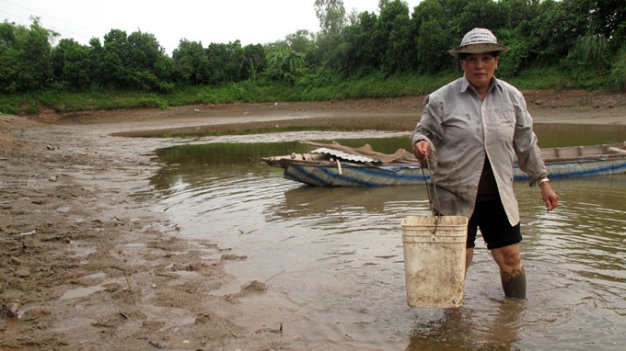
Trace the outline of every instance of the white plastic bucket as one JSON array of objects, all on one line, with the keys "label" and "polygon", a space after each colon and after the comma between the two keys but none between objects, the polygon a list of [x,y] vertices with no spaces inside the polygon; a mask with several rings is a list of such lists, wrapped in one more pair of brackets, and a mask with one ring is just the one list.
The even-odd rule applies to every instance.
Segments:
[{"label": "white plastic bucket", "polygon": [[446,216],[438,217],[438,222],[435,226],[436,216],[412,216],[402,219],[402,226],[405,270],[407,303],[413,307],[454,308],[462,306],[464,289],[465,263],[468,218],[461,216]]}]

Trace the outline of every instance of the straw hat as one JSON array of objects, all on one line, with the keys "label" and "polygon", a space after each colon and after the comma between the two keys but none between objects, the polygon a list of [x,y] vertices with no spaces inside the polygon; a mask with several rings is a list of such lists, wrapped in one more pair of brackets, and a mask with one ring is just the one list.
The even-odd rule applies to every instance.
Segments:
[{"label": "straw hat", "polygon": [[449,51],[450,55],[457,56],[461,53],[476,54],[476,53],[495,52],[504,53],[510,50],[509,48],[503,45],[497,43],[497,38],[490,30],[483,28],[474,28],[465,34],[461,42],[461,45]]}]

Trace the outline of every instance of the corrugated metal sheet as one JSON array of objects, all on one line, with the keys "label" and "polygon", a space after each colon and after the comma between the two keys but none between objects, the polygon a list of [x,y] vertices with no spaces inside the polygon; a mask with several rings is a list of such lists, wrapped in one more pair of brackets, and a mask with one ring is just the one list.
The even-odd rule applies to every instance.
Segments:
[{"label": "corrugated metal sheet", "polygon": [[355,155],[347,153],[337,150],[326,148],[318,148],[310,152],[313,153],[319,153],[328,155],[333,156],[339,159],[352,162],[363,163],[376,163],[376,160],[363,156]]}]

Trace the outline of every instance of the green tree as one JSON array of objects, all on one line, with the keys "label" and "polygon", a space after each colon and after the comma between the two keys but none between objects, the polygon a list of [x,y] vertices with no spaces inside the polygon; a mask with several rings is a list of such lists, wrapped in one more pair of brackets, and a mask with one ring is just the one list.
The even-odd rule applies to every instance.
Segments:
[{"label": "green tree", "polygon": [[107,80],[108,85],[115,88],[128,88],[129,86],[130,78],[128,70],[129,66],[130,55],[126,32],[118,29],[112,29],[110,32],[104,35],[103,56],[103,72]]},{"label": "green tree", "polygon": [[160,57],[164,55],[164,49],[162,48],[153,34],[138,31],[130,34],[127,39],[129,47],[129,63],[138,70],[153,68]]},{"label": "green tree", "polygon": [[571,0],[566,0],[559,2],[552,0],[547,0],[540,3],[540,10],[537,16],[526,26],[524,35],[529,44],[531,59],[537,61],[547,64],[558,64],[562,58],[566,57],[570,48],[573,47],[578,37],[585,34],[588,23],[588,8],[585,3],[581,2],[577,3]]},{"label": "green tree", "polygon": [[138,31],[132,33],[127,37],[128,52],[127,73],[128,71],[129,84],[132,88],[144,90],[158,90],[163,87],[163,84],[167,77],[167,72],[164,71],[164,66],[157,70],[157,65],[164,65],[164,49],[162,48],[153,34]]},{"label": "green tree", "polygon": [[353,61],[349,64],[354,67],[360,72],[365,74],[373,71],[380,65],[380,57],[376,56],[374,30],[379,17],[376,14],[368,12],[362,12],[359,17],[359,22],[355,26],[355,32],[352,46],[355,51]]},{"label": "green tree", "polygon": [[316,0],[314,4],[317,17],[320,23],[320,27],[324,36],[335,36],[340,33],[345,24],[346,18],[346,14],[343,2],[342,0]]},{"label": "green tree", "polygon": [[157,60],[154,65],[154,71],[159,80],[157,89],[162,92],[170,92],[173,87],[173,63],[171,58],[166,55],[161,55]]},{"label": "green tree", "polygon": [[20,92],[44,88],[53,80],[53,72],[51,55],[51,40],[59,34],[39,26],[39,18],[35,17],[29,28],[4,21],[0,27],[0,53],[1,65],[0,89],[6,92]]},{"label": "green tree", "polygon": [[528,44],[524,37],[521,36],[519,32],[513,29],[501,29],[496,32],[499,42],[509,47],[510,51],[506,54],[499,56],[498,68],[496,74],[500,78],[510,78],[516,75],[523,66],[528,62],[529,52]]},{"label": "green tree", "polygon": [[383,66],[387,72],[391,73],[408,71],[412,69],[414,60],[416,53],[415,46],[411,36],[411,23],[408,14],[408,9],[405,5],[406,11],[403,13],[397,14],[393,21],[391,31],[389,34],[389,40]]},{"label": "green tree", "polygon": [[333,70],[334,72],[346,76],[354,73],[358,68],[358,64],[353,58],[355,50],[349,37],[349,33],[352,32],[353,27],[349,27],[345,29],[342,37],[338,36],[324,39],[323,44],[327,46],[327,50],[324,59],[326,67]]},{"label": "green tree", "polygon": [[226,68],[229,58],[229,52],[228,44],[218,43],[212,43],[208,46],[207,53],[208,59],[209,81],[207,81],[211,84],[216,84],[229,81],[229,76],[228,72]]},{"label": "green tree", "polygon": [[380,10],[380,14],[374,27],[371,38],[373,42],[372,49],[375,49],[374,54],[379,58],[379,62],[377,68],[397,66],[387,60],[392,59],[388,52],[394,51],[389,49],[390,45],[390,40],[391,34],[394,29],[394,24],[402,24],[401,22],[396,23],[396,19],[399,15],[403,17],[408,16],[408,9],[407,4],[399,0],[390,1],[386,0],[380,0],[379,4]]},{"label": "green tree", "polygon": [[269,76],[273,78],[289,82],[294,83],[297,76],[300,75],[302,67],[304,66],[304,55],[300,53],[297,53],[287,48],[278,47],[278,49],[267,54],[268,69],[266,71]]},{"label": "green tree", "polygon": [[413,71],[428,73],[451,69],[456,61],[446,52],[458,44],[465,33],[473,27],[486,27],[492,30],[502,44],[509,46],[512,51],[500,58],[498,76],[511,78],[530,65],[558,67],[582,86],[592,88],[610,85],[624,90],[626,65],[626,1],[617,0],[423,0],[410,13],[406,2],[399,0],[379,0],[378,13],[353,11],[347,20],[342,0],[315,0],[315,9],[321,28],[319,34],[300,30],[275,43],[242,47],[239,41],[225,44],[212,43],[205,49],[201,43],[182,40],[170,59],[153,35],[139,31],[129,34],[116,28],[104,35],[103,45],[98,38],[92,38],[86,47],[71,39],[63,39],[53,48],[51,44],[57,34],[40,26],[37,17],[29,27],[3,21],[0,26],[0,89],[3,93],[24,92],[53,86],[71,89],[105,88],[168,91],[174,83],[181,85],[219,84],[249,79],[256,80],[259,75],[293,83],[302,78],[317,85],[346,77],[381,72],[385,74]]},{"label": "green tree", "polygon": [[234,41],[236,42],[229,43],[228,48],[228,59],[226,67],[229,77],[229,81],[234,82],[245,80],[248,78],[248,67],[245,55],[245,52],[239,40]]},{"label": "green tree", "polygon": [[258,73],[262,72],[266,67],[266,57],[265,50],[262,45],[258,44],[255,45],[251,44],[244,47],[244,53],[245,61],[247,65],[248,73],[248,78],[255,82]]},{"label": "green tree", "polygon": [[476,27],[489,28],[493,30],[503,27],[506,23],[505,17],[500,13],[501,9],[493,0],[470,0],[464,7],[462,12],[458,16],[458,20],[460,32],[464,33]]},{"label": "green tree", "polygon": [[39,18],[33,18],[33,22],[25,36],[18,38],[18,44],[22,49],[23,55],[21,59],[22,63],[21,72],[19,79],[24,81],[27,89],[34,89],[43,88],[52,78],[52,64],[50,55],[52,39],[58,36],[58,33],[44,28],[39,25]]},{"label": "green tree", "polygon": [[172,55],[172,59],[173,79],[178,82],[196,85],[201,84],[207,84],[210,80],[210,72],[209,63],[206,51],[203,47],[201,42],[191,42],[185,39],[179,41],[178,48],[174,49]]},{"label": "green tree", "polygon": [[287,35],[285,39],[286,44],[292,51],[306,54],[310,50],[314,49],[314,38],[315,38],[314,34],[306,30],[299,30],[294,33]]},{"label": "green tree", "polygon": [[98,86],[103,87],[107,85],[105,72],[104,69],[104,49],[99,39],[95,37],[90,39],[89,44],[89,55],[91,78],[92,82]]},{"label": "green tree", "polygon": [[458,31],[452,31],[450,28],[455,26],[451,16],[451,9],[443,6],[441,1],[433,0],[425,0],[418,5],[414,10],[412,17],[417,30],[416,40],[417,58],[417,70],[421,72],[434,72],[451,67],[453,61],[451,57],[447,52],[455,45],[455,41]]},{"label": "green tree", "polygon": [[626,2],[621,0],[589,0],[590,4],[590,9],[591,33],[603,36],[605,39],[609,40],[609,47],[616,54],[620,49],[626,45]]},{"label": "green tree", "polygon": [[0,62],[3,62],[0,65],[0,89],[4,92],[13,92],[18,90],[17,81],[19,65],[20,52],[17,46],[17,36],[15,23],[8,23],[5,19],[4,23],[0,23]]},{"label": "green tree", "polygon": [[57,46],[53,48],[51,53],[53,65],[54,76],[57,81],[70,88],[78,90],[87,88],[91,85],[93,73],[91,69],[90,52],[89,48],[78,43],[72,39],[62,39]]},{"label": "green tree", "polygon": [[207,52],[210,74],[210,84],[216,84],[224,82],[233,82],[243,80],[247,78],[247,72],[248,64],[246,61],[244,51],[239,40],[235,40],[237,41],[226,44],[216,43],[211,43],[208,48]]},{"label": "green tree", "polygon": [[516,29],[520,26],[531,21],[539,14],[540,8],[540,1],[536,0],[502,0],[498,2],[498,6],[500,9],[500,15],[503,22],[503,27],[510,29]]}]

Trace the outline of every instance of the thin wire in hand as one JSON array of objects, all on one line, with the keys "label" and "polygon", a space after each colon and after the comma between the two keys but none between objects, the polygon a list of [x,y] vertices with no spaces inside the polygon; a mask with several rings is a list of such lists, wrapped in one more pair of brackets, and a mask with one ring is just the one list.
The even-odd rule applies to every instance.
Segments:
[{"label": "thin wire in hand", "polygon": [[[435,217],[435,227],[433,235],[436,231],[439,220],[440,216],[437,212],[436,214],[433,206],[433,201],[431,198],[430,190],[428,186],[428,181],[427,183],[426,177],[423,166],[421,166],[422,173],[427,190],[428,199],[430,208],[432,213]],[[431,168],[430,169],[429,158],[425,157],[426,164],[429,171],[431,181],[433,185],[434,200],[436,201],[436,208],[439,208],[439,204],[435,181],[434,181]]]}]

